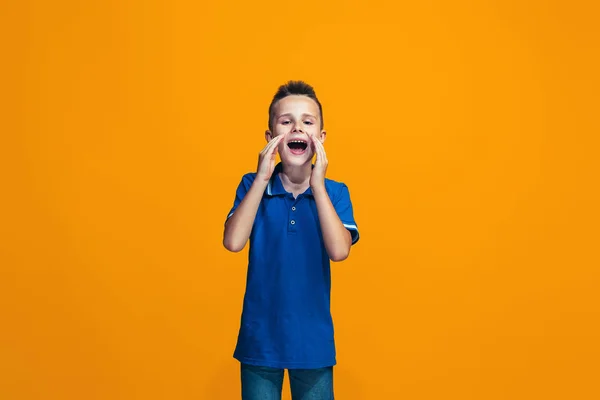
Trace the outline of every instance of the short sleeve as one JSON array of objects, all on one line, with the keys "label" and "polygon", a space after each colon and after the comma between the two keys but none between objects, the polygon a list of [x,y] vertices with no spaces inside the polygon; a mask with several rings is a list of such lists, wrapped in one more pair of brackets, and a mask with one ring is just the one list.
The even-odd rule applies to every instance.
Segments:
[{"label": "short sleeve", "polygon": [[341,221],[346,228],[350,231],[352,239],[352,244],[355,244],[359,239],[359,233],[358,229],[353,213],[353,208],[348,188],[345,184],[341,184],[341,187],[335,201],[333,205]]},{"label": "short sleeve", "polygon": [[251,174],[247,174],[243,176],[236,190],[235,198],[232,206],[226,218],[226,222],[232,216],[250,188],[254,180],[254,176]]}]

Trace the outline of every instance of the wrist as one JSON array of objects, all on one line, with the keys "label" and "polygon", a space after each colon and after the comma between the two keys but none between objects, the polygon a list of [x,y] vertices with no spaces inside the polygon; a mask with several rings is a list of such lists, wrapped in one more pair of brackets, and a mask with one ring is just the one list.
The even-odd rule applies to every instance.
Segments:
[{"label": "wrist", "polygon": [[270,177],[265,176],[257,174],[251,186],[256,187],[258,187],[262,189],[265,189],[269,183]]},{"label": "wrist", "polygon": [[317,193],[321,193],[326,192],[324,182],[320,182],[316,183],[312,183],[310,184],[311,190],[313,193],[313,194]]}]

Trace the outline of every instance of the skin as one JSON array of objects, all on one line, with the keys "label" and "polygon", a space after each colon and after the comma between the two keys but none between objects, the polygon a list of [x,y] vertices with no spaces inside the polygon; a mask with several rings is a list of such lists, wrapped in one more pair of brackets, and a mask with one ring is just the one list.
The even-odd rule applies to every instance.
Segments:
[{"label": "skin", "polygon": [[[267,144],[259,154],[256,178],[248,192],[225,226],[223,244],[229,251],[238,252],[244,248],[249,238],[260,202],[276,165],[276,154],[280,154],[283,168],[279,176],[285,189],[296,197],[310,188],[314,196],[326,250],[332,261],[342,261],[348,257],[351,246],[351,234],[343,225],[337,214],[325,189],[325,179],[328,163],[323,143],[327,133],[320,129],[321,123],[318,105],[315,101],[306,96],[293,95],[281,99],[276,105],[273,126],[265,134]],[[302,155],[294,155],[286,144],[293,139],[301,139],[308,142],[308,147]],[[312,169],[312,159],[316,154],[316,161]]]}]

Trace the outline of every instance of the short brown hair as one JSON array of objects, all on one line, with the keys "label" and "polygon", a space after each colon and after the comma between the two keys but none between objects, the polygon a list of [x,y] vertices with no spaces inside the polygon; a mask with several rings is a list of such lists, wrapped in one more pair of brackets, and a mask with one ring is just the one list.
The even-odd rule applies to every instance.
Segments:
[{"label": "short brown hair", "polygon": [[290,95],[301,95],[306,96],[314,100],[317,104],[319,108],[320,118],[321,123],[320,129],[323,129],[324,124],[323,119],[323,115],[321,103],[320,103],[312,86],[302,81],[295,81],[291,80],[285,84],[280,86],[274,96],[269,107],[269,115],[268,126],[271,130],[274,116],[274,108],[278,101]]}]

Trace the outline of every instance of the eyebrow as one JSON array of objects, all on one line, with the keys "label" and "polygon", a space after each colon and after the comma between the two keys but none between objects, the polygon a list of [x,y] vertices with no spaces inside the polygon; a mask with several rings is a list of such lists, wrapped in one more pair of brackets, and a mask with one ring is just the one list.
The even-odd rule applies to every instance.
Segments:
[{"label": "eyebrow", "polygon": [[[280,115],[276,118],[278,119],[284,117],[290,117],[293,115],[290,113],[287,113]],[[317,119],[317,117],[311,114],[304,113],[303,112],[302,117],[310,117],[316,119]]]}]

